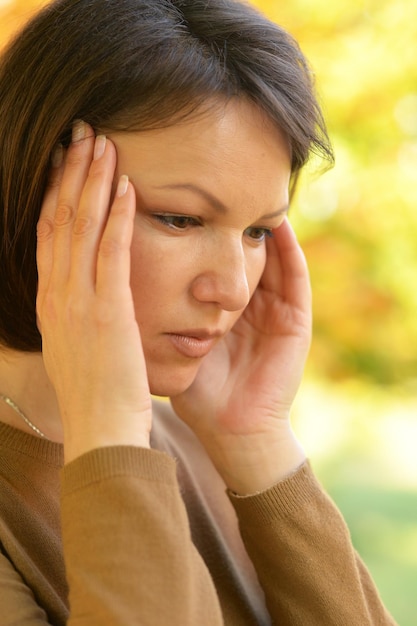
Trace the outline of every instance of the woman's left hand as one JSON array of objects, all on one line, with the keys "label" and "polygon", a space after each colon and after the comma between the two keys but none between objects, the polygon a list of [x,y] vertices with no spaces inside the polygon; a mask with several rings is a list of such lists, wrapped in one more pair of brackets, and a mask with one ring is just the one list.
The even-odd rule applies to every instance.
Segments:
[{"label": "woman's left hand", "polygon": [[261,280],[248,306],[231,331],[204,360],[193,384],[188,390],[171,400],[174,410],[197,434],[229,488],[242,495],[264,490],[296,470],[305,459],[305,455],[291,428],[289,417],[292,405],[302,377],[311,338],[311,291],[306,261],[287,218],[267,242],[267,261]]}]

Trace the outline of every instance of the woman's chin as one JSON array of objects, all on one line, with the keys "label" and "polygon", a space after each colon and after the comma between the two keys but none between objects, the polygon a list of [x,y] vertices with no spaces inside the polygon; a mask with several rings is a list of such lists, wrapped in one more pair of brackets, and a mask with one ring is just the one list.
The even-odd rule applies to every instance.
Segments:
[{"label": "woman's chin", "polygon": [[152,367],[148,367],[148,378],[151,394],[155,396],[164,397],[174,397],[186,391],[191,386],[194,381],[198,371],[198,367],[182,369],[178,368],[172,368],[172,371],[165,371],[162,376],[162,372],[154,372]]}]

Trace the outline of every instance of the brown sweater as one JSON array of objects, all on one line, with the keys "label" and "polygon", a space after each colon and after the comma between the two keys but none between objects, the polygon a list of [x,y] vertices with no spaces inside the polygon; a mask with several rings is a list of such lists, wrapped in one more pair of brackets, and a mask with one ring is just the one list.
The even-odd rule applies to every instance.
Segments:
[{"label": "brown sweater", "polygon": [[225,487],[193,433],[173,415],[168,405],[159,405],[154,430],[151,451],[127,446],[95,450],[62,468],[63,456],[62,446],[36,438],[0,423],[0,626],[64,626],[249,626],[253,625],[338,626],[388,625],[396,623],[386,612],[365,567],[354,552],[346,525],[306,464],[297,473],[264,493],[242,498],[226,492]]}]

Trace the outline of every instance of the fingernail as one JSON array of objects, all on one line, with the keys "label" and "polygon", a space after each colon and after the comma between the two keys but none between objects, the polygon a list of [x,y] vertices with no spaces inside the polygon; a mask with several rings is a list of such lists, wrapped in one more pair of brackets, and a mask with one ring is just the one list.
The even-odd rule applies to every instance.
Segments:
[{"label": "fingernail", "polygon": [[96,138],[95,142],[94,153],[94,160],[98,160],[99,159],[103,156],[106,146],[106,137],[103,135],[98,135]]},{"label": "fingernail", "polygon": [[125,195],[127,191],[128,187],[129,179],[127,175],[122,175],[119,180],[118,186],[117,188],[116,195],[117,197],[121,197]]},{"label": "fingernail", "polygon": [[64,151],[62,144],[58,144],[55,148],[52,154],[51,161],[52,167],[56,168],[60,167],[63,161]]},{"label": "fingernail", "polygon": [[86,134],[86,127],[85,123],[81,120],[77,120],[73,122],[72,135],[72,139],[73,143],[81,141],[85,138]]}]

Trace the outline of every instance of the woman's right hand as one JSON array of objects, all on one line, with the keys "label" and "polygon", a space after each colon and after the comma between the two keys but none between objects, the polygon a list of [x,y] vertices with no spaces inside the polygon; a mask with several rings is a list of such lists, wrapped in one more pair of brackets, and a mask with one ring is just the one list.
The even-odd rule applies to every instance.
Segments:
[{"label": "woman's right hand", "polygon": [[135,445],[148,447],[151,424],[151,400],[141,342],[130,287],[130,250],[135,210],[135,191],[125,175],[120,178],[114,195],[113,182],[116,166],[116,150],[111,141],[102,136],[95,137],[92,127],[78,121],[74,126],[73,140],[66,153],[61,147],[56,150],[49,184],[45,196],[38,225],[37,259],[39,279],[37,303],[38,322],[42,337],[44,363],[57,395],[64,431],[65,458],[67,462],[88,451],[100,447],[116,445]]}]

